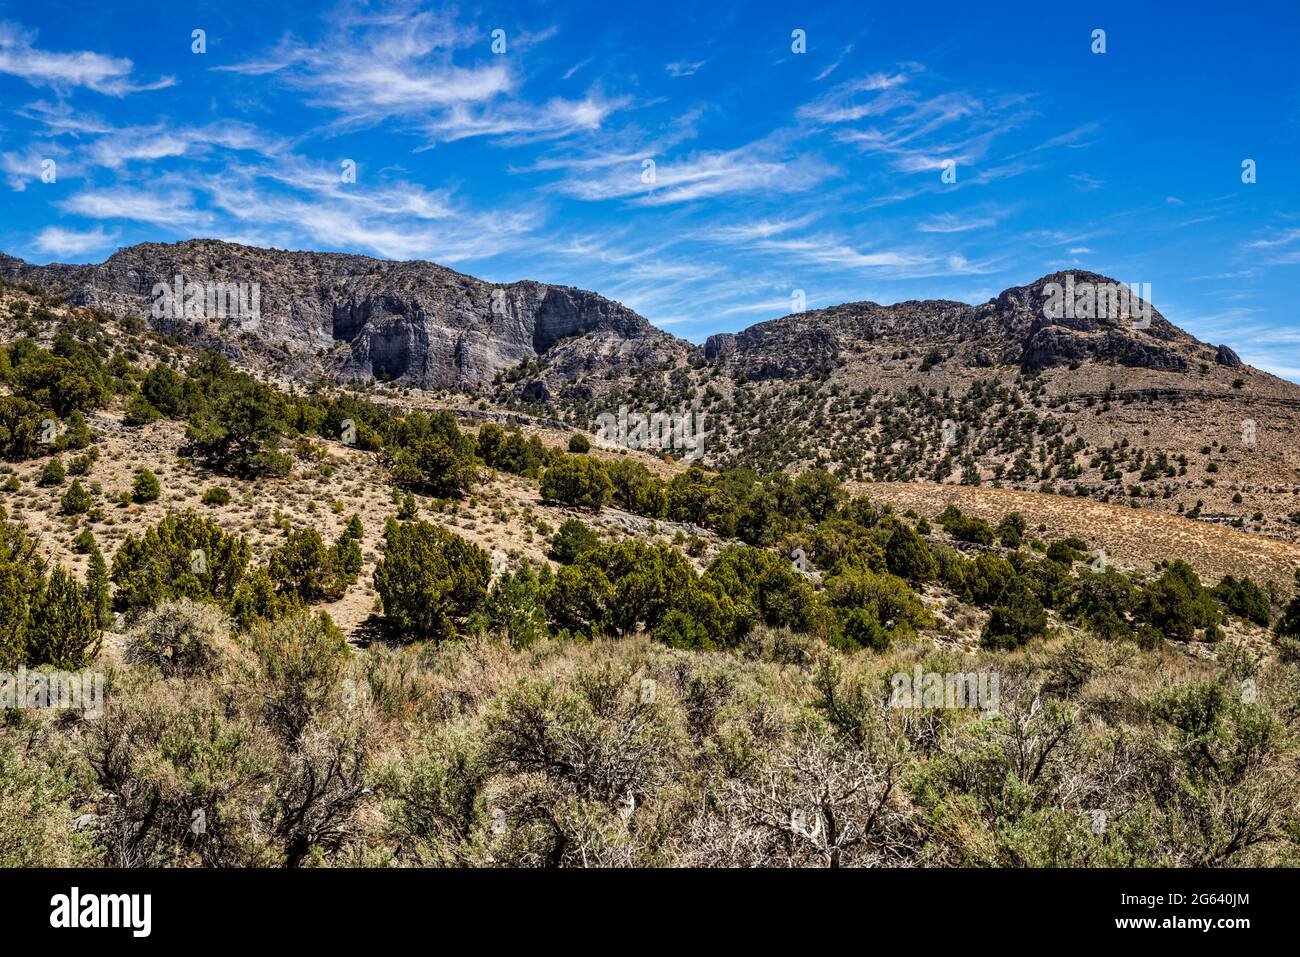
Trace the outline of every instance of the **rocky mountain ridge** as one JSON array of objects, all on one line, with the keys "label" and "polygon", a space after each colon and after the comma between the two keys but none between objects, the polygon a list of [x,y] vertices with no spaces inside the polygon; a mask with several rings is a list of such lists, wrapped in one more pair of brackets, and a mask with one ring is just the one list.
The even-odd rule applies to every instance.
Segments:
[{"label": "rocky mountain ridge", "polygon": [[[1031,372],[1089,360],[1160,371],[1186,372],[1196,360],[1231,367],[1241,364],[1232,348],[1199,343],[1145,303],[1145,325],[1129,315],[1044,315],[1052,284],[1119,286],[1113,280],[1088,271],[1057,272],[978,305],[944,300],[907,301],[888,306],[858,301],[759,323],[740,332],[711,335],[701,348],[665,333],[631,309],[587,290],[530,281],[494,284],[424,261],[397,262],[350,254],[284,251],[202,239],[172,244],[147,243],[122,249],[100,264],[36,266],[0,253],[0,275],[61,295],[71,303],[101,309],[120,317],[133,315],[194,345],[216,347],[236,362],[304,380],[325,376],[337,381],[398,380],[413,387],[482,391],[501,373],[517,370],[518,393],[529,402],[544,402],[583,379],[614,380],[656,368],[706,361],[751,381],[825,375],[859,355],[890,346],[939,349],[942,360],[972,371],[1017,365]],[[176,309],[155,316],[155,288],[187,282],[256,285],[257,316],[210,315]],[[546,371],[536,378],[525,374],[534,360]]]},{"label": "rocky mountain ridge", "polygon": [[885,307],[873,302],[849,303],[763,322],[740,332],[711,335],[704,344],[705,357],[758,380],[827,373],[848,361],[849,354],[883,344],[909,348],[943,349],[943,359],[970,370],[1015,365],[1032,372],[1089,360],[1162,371],[1186,372],[1196,358],[1232,367],[1242,364],[1232,348],[1202,343],[1167,321],[1149,302],[1134,300],[1132,309],[1113,314],[1087,315],[1075,311],[1050,318],[1046,313],[1051,286],[1120,288],[1122,284],[1099,274],[1081,270],[1051,274],[1029,284],[1010,288],[980,306],[945,300],[906,301]]},{"label": "rocky mountain ridge", "polygon": [[[234,361],[302,379],[324,375],[337,380],[400,380],[414,387],[473,390],[489,383],[497,373],[547,353],[558,343],[575,336],[588,336],[609,363],[635,362],[670,337],[621,304],[584,290],[529,281],[491,284],[432,263],[386,261],[358,255],[261,249],[211,240],[194,240],[170,245],[147,243],[120,250],[101,264],[37,266],[0,254],[0,276],[59,294],[72,304],[102,309],[119,317],[133,315],[194,345],[216,347]],[[195,310],[155,310],[155,288],[182,284],[257,284],[257,315],[207,315],[201,303]]]},{"label": "rocky mountain ridge", "polygon": [[[855,302],[775,319],[695,345],[659,330],[631,309],[589,291],[529,281],[491,284],[431,263],[383,261],[356,255],[265,250],[209,240],[125,248],[101,264],[36,266],[0,254],[0,276],[174,335],[190,346],[218,348],[238,365],[287,385],[319,380],[390,383],[376,392],[403,406],[453,405],[512,421],[591,431],[602,413],[695,411],[707,418],[707,465],[796,470],[824,464],[849,481],[990,483],[1206,515],[1289,539],[1300,524],[1300,386],[1243,365],[1229,346],[1204,343],[1173,325],[1147,301],[1121,297],[1119,310],[1096,309],[1100,297],[1073,298],[1080,290],[1118,287],[1110,278],[1086,271],[1058,272],[974,305],[953,301]],[[256,316],[208,315],[207,283],[256,285]],[[171,290],[183,307],[154,316],[155,287]],[[197,315],[185,310],[185,283],[195,283]],[[1071,308],[1057,303],[1063,290],[1071,290]]]}]

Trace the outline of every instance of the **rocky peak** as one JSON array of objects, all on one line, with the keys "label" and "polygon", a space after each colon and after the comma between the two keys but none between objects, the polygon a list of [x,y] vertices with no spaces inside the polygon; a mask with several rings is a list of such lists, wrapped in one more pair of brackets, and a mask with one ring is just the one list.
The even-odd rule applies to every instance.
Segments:
[{"label": "rocky peak", "polygon": [[1025,285],[1012,287],[980,306],[945,300],[910,300],[885,307],[871,302],[850,303],[764,322],[738,333],[713,336],[703,346],[706,360],[734,366],[751,378],[771,378],[820,372],[839,363],[842,355],[872,353],[883,363],[892,352],[936,352],[968,369],[1014,364],[1033,370],[1091,360],[1169,371],[1186,371],[1192,354],[1209,348],[1170,324],[1137,290],[1101,274],[1077,270],[1057,272]]}]

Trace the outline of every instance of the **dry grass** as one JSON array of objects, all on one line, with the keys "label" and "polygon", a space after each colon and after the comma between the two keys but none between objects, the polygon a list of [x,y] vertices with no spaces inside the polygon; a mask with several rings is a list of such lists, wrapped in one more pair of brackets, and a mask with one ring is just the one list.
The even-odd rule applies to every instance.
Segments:
[{"label": "dry grass", "polygon": [[1203,579],[1215,584],[1224,574],[1247,575],[1259,581],[1274,581],[1286,589],[1292,588],[1294,569],[1300,567],[1300,545],[1161,512],[1105,504],[1086,499],[980,486],[941,485],[929,483],[855,483],[853,489],[902,511],[910,508],[930,518],[951,503],[964,512],[997,524],[1008,512],[1019,511],[1032,531],[1042,524],[1053,537],[1077,536],[1106,552],[1108,559],[1123,567],[1144,571],[1160,560],[1182,558],[1192,565]]}]

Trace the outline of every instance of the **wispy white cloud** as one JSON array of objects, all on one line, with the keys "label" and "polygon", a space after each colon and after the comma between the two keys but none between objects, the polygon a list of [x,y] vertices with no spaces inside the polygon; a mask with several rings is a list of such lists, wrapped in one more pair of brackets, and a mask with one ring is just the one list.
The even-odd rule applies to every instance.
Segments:
[{"label": "wispy white cloud", "polygon": [[1090,122],[1081,125],[1065,133],[1050,138],[1034,147],[1030,152],[1035,152],[1062,147],[1074,149],[1085,148],[1095,143],[1094,136],[1101,128],[1097,122]]},{"label": "wispy white cloud", "polygon": [[509,136],[518,141],[556,138],[580,131],[595,131],[614,112],[625,107],[630,101],[628,97],[607,98],[595,92],[580,100],[553,99],[540,106],[515,103],[481,109],[460,105],[452,107],[424,127],[432,141],[449,142],[476,136]]},{"label": "wispy white cloud", "polygon": [[250,151],[270,156],[280,154],[288,149],[288,143],[280,138],[267,134],[250,124],[237,121],[226,120],[201,127],[189,127],[158,124],[153,126],[114,129],[93,140],[83,152],[89,164],[115,169],[135,161],[150,162],[168,158],[206,154],[213,148],[229,151]]},{"label": "wispy white cloud", "polygon": [[67,257],[80,256],[90,252],[104,249],[115,241],[117,235],[108,233],[100,225],[88,230],[79,231],[56,226],[47,226],[36,236],[35,245],[41,251],[56,257]]},{"label": "wispy white cloud", "polygon": [[1245,244],[1245,248],[1252,249],[1263,249],[1274,248],[1291,244],[1300,239],[1300,229],[1289,229],[1271,238],[1255,240]]},{"label": "wispy white cloud", "polygon": [[[908,83],[921,68],[914,66],[908,70],[891,73],[875,73],[840,85],[798,110],[798,118],[818,124],[835,124],[855,121],[867,117],[878,116],[914,101],[914,96],[901,96],[885,97],[877,95]],[[865,99],[861,94],[873,94]]]},{"label": "wispy white cloud", "polygon": [[[828,128],[835,142],[855,147],[859,152],[885,157],[893,171],[911,173],[938,171],[951,162],[965,168],[986,160],[996,139],[1012,131],[1030,115],[1025,106],[1027,98],[1015,94],[981,97],[962,91],[925,92],[924,69],[914,63],[892,73],[877,73],[839,85],[796,111],[799,120],[816,128]],[[1003,165],[1001,175],[1006,175],[1012,168]]]},{"label": "wispy white cloud", "polygon": [[835,238],[821,237],[763,240],[757,244],[759,248],[787,255],[798,261],[820,266],[850,269],[880,269],[900,271],[932,267],[937,260],[920,254],[895,250],[863,252]]},{"label": "wispy white cloud", "polygon": [[1102,234],[1103,230],[1090,228],[1085,230],[1046,229],[1034,230],[1024,235],[1024,239],[1034,246],[1041,248],[1061,246],[1079,245]]},{"label": "wispy white cloud", "polygon": [[60,99],[54,102],[41,100],[30,103],[16,111],[17,115],[42,125],[52,134],[100,134],[109,133],[114,130],[113,124],[87,109],[74,108],[68,100]]},{"label": "wispy white cloud", "polygon": [[735,224],[710,226],[697,231],[695,235],[701,238],[726,243],[747,243],[804,228],[816,219],[819,214],[811,213],[801,217],[789,219],[763,219]]},{"label": "wispy white cloud", "polygon": [[591,58],[589,57],[574,64],[567,69],[562,75],[562,80],[567,81],[591,62]]},{"label": "wispy white cloud", "polygon": [[196,232],[210,226],[213,221],[212,215],[195,207],[193,195],[182,189],[154,190],[145,191],[122,186],[78,192],[58,204],[63,211],[94,219],[108,220],[120,219],[164,228],[175,233]]},{"label": "wispy white cloud", "polygon": [[818,82],[825,79],[837,70],[844,61],[854,50],[854,45],[850,43],[843,49],[838,57],[821,71],[814,78],[814,82]]},{"label": "wispy white cloud", "polygon": [[567,176],[556,188],[570,196],[589,201],[628,199],[642,206],[662,206],[739,193],[795,193],[808,190],[837,173],[837,169],[810,154],[790,156],[772,142],[758,142],[734,150],[696,152],[682,158],[633,157],[595,175],[589,172]]},{"label": "wispy white cloud", "polygon": [[675,78],[692,76],[708,63],[708,59],[692,62],[675,62],[666,64],[665,70],[668,75]]},{"label": "wispy white cloud", "polygon": [[[369,128],[392,121],[401,122],[406,131],[425,134],[430,144],[480,136],[550,138],[597,129],[610,114],[627,106],[630,100],[593,91],[578,99],[555,98],[536,104],[521,97],[522,78],[515,56],[556,35],[554,26],[536,32],[507,31],[505,41],[511,56],[491,54],[489,35],[457,22],[452,12],[413,9],[400,4],[381,9],[359,8],[335,18],[325,36],[315,43],[287,36],[268,51],[242,63],[214,68],[250,76],[270,76],[302,96],[308,105],[332,112],[336,118],[328,129],[332,132]],[[457,55],[473,62],[456,62]]]},{"label": "wispy white cloud", "polygon": [[29,184],[41,182],[46,161],[53,160],[55,164],[53,168],[56,177],[61,175],[65,178],[74,174],[76,167],[73,163],[66,161],[62,150],[49,146],[32,145],[20,152],[7,151],[0,154],[0,169],[9,187],[16,192],[24,192]]},{"label": "wispy white cloud", "polygon": [[147,83],[132,82],[133,62],[129,59],[109,56],[91,51],[55,52],[35,47],[36,33],[9,22],[0,22],[0,73],[16,76],[37,87],[46,87],[61,91],[82,88],[110,96],[120,97],[139,92],[160,89],[173,85],[175,79],[169,76]]},{"label": "wispy white cloud", "polygon": [[239,168],[193,180],[194,188],[207,195],[211,209],[222,214],[219,222],[225,229],[254,230],[270,236],[295,236],[324,248],[362,251],[393,259],[426,259],[447,264],[489,259],[508,250],[524,247],[542,223],[542,213],[534,206],[479,210],[457,200],[451,190],[433,190],[401,180],[362,188],[341,182],[337,168],[311,163],[296,157],[291,162]]},{"label": "wispy white cloud", "polygon": [[948,234],[962,233],[996,226],[1003,214],[998,211],[992,212],[975,212],[965,216],[954,213],[942,213],[928,219],[917,226],[917,230],[925,233]]}]

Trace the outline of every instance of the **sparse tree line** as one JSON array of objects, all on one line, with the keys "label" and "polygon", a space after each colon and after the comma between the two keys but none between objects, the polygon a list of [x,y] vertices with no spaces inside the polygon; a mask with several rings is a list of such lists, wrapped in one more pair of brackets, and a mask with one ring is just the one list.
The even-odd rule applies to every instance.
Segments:
[{"label": "sparse tree line", "polygon": [[[643,408],[670,409],[696,404],[711,417],[711,462],[719,468],[802,469],[835,464],[841,476],[860,481],[932,481],[1015,486],[1136,506],[1141,499],[1170,498],[1191,484],[1188,470],[1199,464],[1209,476],[1198,479],[1209,488],[1231,448],[1223,439],[1199,449],[1205,461],[1196,464],[1189,455],[1143,449],[1139,437],[1118,439],[1108,447],[1090,447],[1079,434],[1079,425],[1067,417],[1110,412],[1115,406],[1156,399],[1120,394],[1113,383],[1097,396],[1049,396],[1042,375],[1021,371],[1009,385],[995,378],[975,380],[959,395],[949,387],[913,385],[897,392],[870,386],[856,390],[824,373],[795,384],[782,380],[749,381],[740,373],[726,394],[719,389],[712,365],[701,361],[688,366],[639,367],[627,370],[633,378],[606,391],[584,386],[567,390],[545,411],[578,423],[589,422],[600,408],[625,403]],[[495,397],[509,407],[528,407],[513,399],[501,382]],[[1265,515],[1256,512],[1233,519],[1235,527],[1263,522]],[[1201,511],[1179,502],[1178,511],[1197,519]],[[922,360],[920,372],[936,366],[933,353]],[[951,423],[951,434],[945,435],[942,423]],[[904,350],[894,360],[910,358]]]}]

